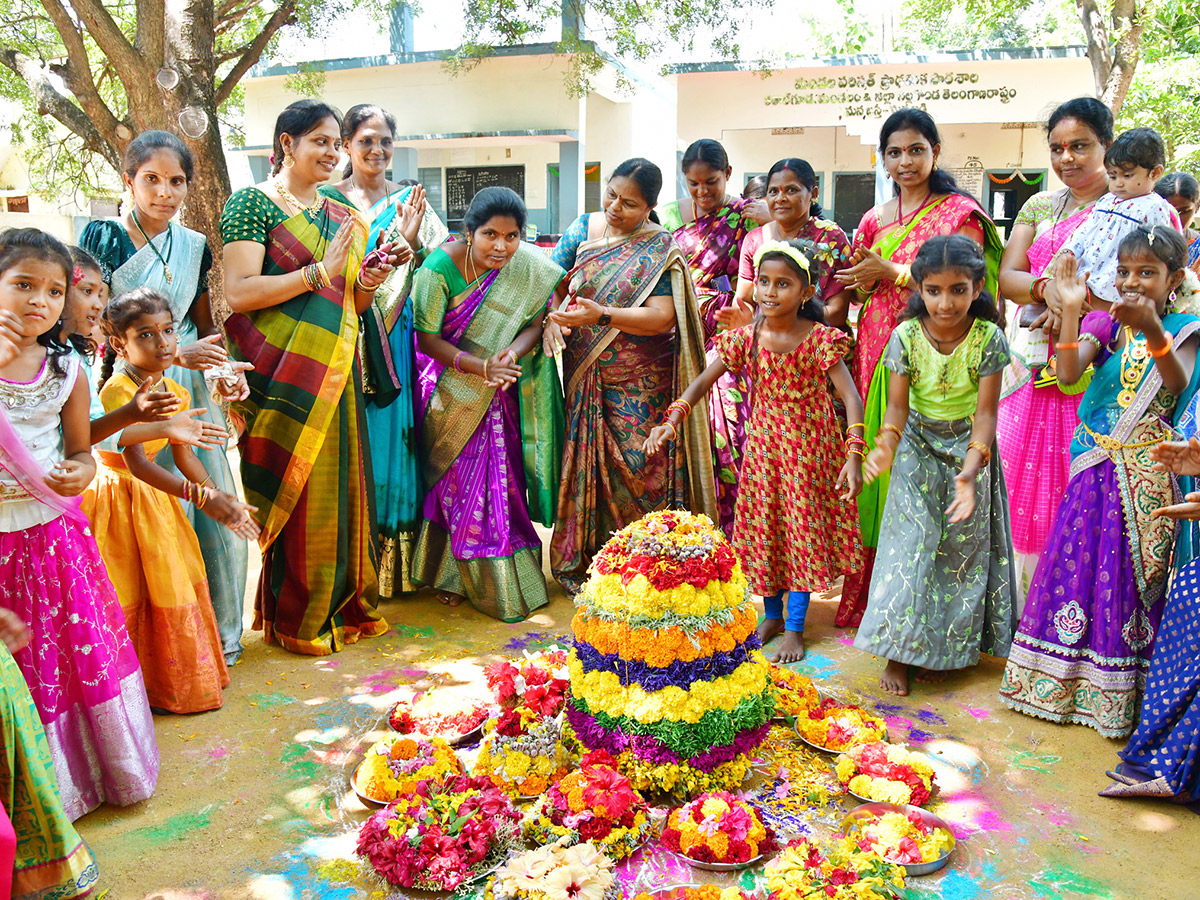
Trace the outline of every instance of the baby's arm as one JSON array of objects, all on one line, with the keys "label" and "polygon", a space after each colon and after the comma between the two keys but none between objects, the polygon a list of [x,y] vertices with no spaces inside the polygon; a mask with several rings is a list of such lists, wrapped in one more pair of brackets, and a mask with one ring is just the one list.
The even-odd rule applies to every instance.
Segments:
[{"label": "baby's arm", "polygon": [[[680,398],[690,408],[707,396],[719,378],[728,371],[724,361],[718,357],[691,383]],[[644,452],[651,455],[658,452],[664,443],[677,437],[685,415],[678,407],[669,411],[663,423],[653,428],[643,445]]]}]

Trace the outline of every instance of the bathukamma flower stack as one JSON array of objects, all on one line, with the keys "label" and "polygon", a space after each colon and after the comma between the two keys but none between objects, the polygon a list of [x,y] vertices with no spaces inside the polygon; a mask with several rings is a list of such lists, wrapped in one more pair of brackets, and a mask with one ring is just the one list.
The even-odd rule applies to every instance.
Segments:
[{"label": "bathukamma flower stack", "polygon": [[575,642],[570,661],[571,695],[565,711],[573,730],[585,748],[608,751],[637,790],[684,799],[703,791],[730,789],[740,784],[749,770],[750,757],[766,735],[773,710],[767,668],[756,633],[757,616],[746,592],[746,581],[730,544],[707,517],[674,510],[651,514],[614,535],[593,562],[590,578],[576,599]]}]

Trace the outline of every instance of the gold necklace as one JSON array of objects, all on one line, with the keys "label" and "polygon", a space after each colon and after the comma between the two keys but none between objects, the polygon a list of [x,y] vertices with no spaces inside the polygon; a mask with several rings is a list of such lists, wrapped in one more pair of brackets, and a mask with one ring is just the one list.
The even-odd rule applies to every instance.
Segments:
[{"label": "gold necklace", "polygon": [[312,205],[306,205],[302,203],[286,188],[280,176],[275,176],[272,181],[281,199],[293,207],[296,212],[305,211],[315,213],[319,211],[322,205],[323,201],[319,193],[314,195],[314,199]]},{"label": "gold necklace", "polygon": [[1130,326],[1125,326],[1126,345],[1122,351],[1120,373],[1122,389],[1118,395],[1117,402],[1122,409],[1127,409],[1133,402],[1150,359],[1147,340],[1144,336],[1136,337]]}]

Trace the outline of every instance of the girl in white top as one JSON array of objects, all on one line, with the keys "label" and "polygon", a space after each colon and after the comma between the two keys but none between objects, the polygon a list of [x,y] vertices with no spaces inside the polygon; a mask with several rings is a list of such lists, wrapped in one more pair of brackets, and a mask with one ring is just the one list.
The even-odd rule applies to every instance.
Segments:
[{"label": "girl in white top", "polygon": [[104,802],[126,805],[148,798],[156,786],[159,758],[142,675],[117,598],[77,499],[97,471],[90,453],[89,390],[75,354],[61,342],[61,318],[72,271],[70,255],[60,241],[35,229],[13,229],[0,234],[0,313],[11,337],[0,360],[0,606],[17,614],[29,627],[31,643],[15,655],[36,703],[49,744],[65,812],[74,820]]}]

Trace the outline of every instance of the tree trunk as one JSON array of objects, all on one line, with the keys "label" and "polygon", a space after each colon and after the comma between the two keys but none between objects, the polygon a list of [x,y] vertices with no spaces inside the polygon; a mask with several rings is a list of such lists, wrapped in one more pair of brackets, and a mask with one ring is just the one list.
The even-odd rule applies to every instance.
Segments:
[{"label": "tree trunk", "polygon": [[[1140,56],[1140,45],[1145,26],[1146,0],[1114,0],[1111,17],[1107,18],[1100,9],[1098,0],[1076,0],[1087,43],[1087,53],[1092,69],[1096,95],[1111,108],[1114,116],[1118,115],[1132,82]],[[1112,34],[1120,35],[1114,43],[1111,38]]]}]

